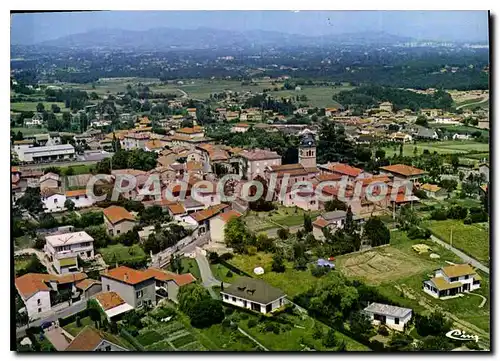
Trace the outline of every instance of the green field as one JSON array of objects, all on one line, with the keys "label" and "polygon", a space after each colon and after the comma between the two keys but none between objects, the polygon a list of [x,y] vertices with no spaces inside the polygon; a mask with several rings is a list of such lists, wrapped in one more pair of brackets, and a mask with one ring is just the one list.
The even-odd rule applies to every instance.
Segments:
[{"label": "green field", "polygon": [[[403,152],[404,156],[414,156],[414,149],[417,148],[417,155],[421,155],[426,148],[431,154],[435,151],[439,154],[456,154],[465,155],[472,151],[476,152],[478,151],[484,154],[489,151],[489,144],[472,141],[440,141],[436,142],[425,142],[413,144],[405,144],[403,147]],[[392,147],[384,147],[383,149],[386,153],[386,157],[391,157],[394,155],[399,155],[399,144],[396,144]]]},{"label": "green field", "polygon": [[19,131],[25,136],[27,135],[40,134],[48,133],[48,129],[46,128],[32,128],[18,127],[14,127],[10,129],[16,133]]},{"label": "green field", "polygon": [[[278,326],[280,330],[278,334],[264,329],[264,325],[256,314],[250,314],[244,313],[249,317],[243,320],[243,311],[236,310],[230,318],[237,322],[239,327],[248,333],[264,346],[271,351],[305,351],[305,346],[315,350],[322,351],[332,350],[324,346],[321,339],[315,339],[313,335],[313,330],[317,327],[321,329],[323,334],[328,333],[329,327],[320,322],[315,320],[306,314],[297,310],[292,314],[282,314],[278,316],[288,323],[289,328],[284,328],[282,325]],[[337,331],[335,331],[336,338],[345,342],[347,351],[370,351],[367,347]],[[253,327],[249,327],[248,323],[251,319],[258,323]],[[306,345],[300,345],[305,343]]]},{"label": "green field", "polygon": [[35,101],[37,102],[21,102],[11,103],[11,111],[15,111],[19,112],[24,111],[36,111],[36,106],[37,108],[38,103],[42,103],[44,106],[46,111],[50,111],[51,109],[51,105],[54,104],[58,105],[61,109],[61,111],[65,111],[65,103],[63,102],[41,102]]},{"label": "green field", "polygon": [[129,247],[119,244],[115,245],[110,245],[105,248],[102,248],[97,251],[102,255],[104,260],[108,265],[113,266],[117,263],[119,264],[125,261],[135,261],[142,260],[146,255],[142,248],[139,245],[135,244]]},{"label": "green field", "polygon": [[[245,216],[245,222],[250,229],[255,232],[260,232],[274,228],[279,228],[280,226],[289,227],[302,225],[305,211],[297,207],[290,207],[278,206],[278,209],[268,212],[261,212],[249,211]],[[313,220],[318,216],[320,212],[316,211],[308,212]]]},{"label": "green field", "polygon": [[[379,292],[400,305],[411,308],[416,312],[427,313],[440,310],[455,321],[458,327],[478,335],[482,338],[489,339],[490,304],[489,299],[489,281],[487,275],[481,273],[483,280],[481,288],[473,292],[486,297],[487,301],[483,308],[479,307],[482,301],[480,297],[471,293],[461,297],[445,300],[436,299],[422,291],[422,282],[431,277],[436,269],[449,264],[446,262],[461,263],[460,259],[450,251],[429,240],[410,240],[403,231],[392,231],[391,236],[391,245],[376,248],[360,253],[356,253],[339,256],[336,261],[337,269],[350,279],[359,279],[369,285],[376,286]],[[429,253],[417,254],[410,246],[421,243],[426,244],[431,247],[431,252],[439,255],[440,259],[430,259]]]},{"label": "green field", "polygon": [[61,174],[63,175],[67,175],[68,169],[70,169],[71,168],[73,172],[71,175],[76,175],[87,174],[91,173],[92,166],[91,166],[84,164],[81,164],[72,166],[65,167],[61,167]]},{"label": "green field", "polygon": [[489,230],[479,224],[464,225],[461,220],[446,220],[442,221],[428,221],[428,228],[439,238],[444,241],[449,243],[451,231],[453,231],[452,240],[453,246],[461,250],[467,254],[475,258],[483,264],[488,265],[489,263],[489,251],[490,247],[489,242]]},{"label": "green field", "polygon": [[[272,255],[269,253],[259,252],[254,255],[243,255],[237,254],[230,260],[228,262],[245,272],[252,275],[256,278],[259,278],[264,280],[270,284],[281,289],[291,298],[306,291],[318,282],[318,278],[314,277],[309,270],[300,271],[293,268],[293,264],[290,262],[285,262],[286,269],[284,273],[278,273],[271,271]],[[257,267],[263,267],[265,272],[263,275],[255,275],[253,271]],[[233,277],[238,277],[234,274],[233,272]]]}]

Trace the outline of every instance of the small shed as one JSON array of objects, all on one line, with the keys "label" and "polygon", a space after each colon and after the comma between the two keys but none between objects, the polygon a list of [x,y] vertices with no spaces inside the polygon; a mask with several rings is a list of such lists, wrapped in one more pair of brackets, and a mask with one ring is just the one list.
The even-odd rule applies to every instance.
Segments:
[{"label": "small shed", "polygon": [[412,316],[412,309],[405,308],[391,305],[376,303],[372,303],[364,309],[365,314],[369,316],[373,324],[378,325],[384,325],[395,330],[403,331],[405,324],[409,322]]}]

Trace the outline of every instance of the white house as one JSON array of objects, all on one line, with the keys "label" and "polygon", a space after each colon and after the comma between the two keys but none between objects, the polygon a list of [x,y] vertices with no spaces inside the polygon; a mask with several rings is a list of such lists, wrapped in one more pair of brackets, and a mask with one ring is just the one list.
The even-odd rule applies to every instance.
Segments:
[{"label": "white house", "polygon": [[46,243],[44,250],[56,271],[61,274],[78,271],[78,263],[77,258],[78,256],[83,259],[94,259],[94,249],[93,245],[94,239],[84,231],[80,232],[75,232],[49,236],[46,237]]},{"label": "white house", "polygon": [[88,207],[92,206],[95,202],[94,198],[87,195],[87,190],[85,189],[78,189],[80,190],[76,190],[68,191],[65,193],[66,199],[70,200],[74,203],[76,208],[81,208]]},{"label": "white house", "polygon": [[452,137],[453,140],[468,140],[472,137],[468,134],[461,134],[455,133]]},{"label": "white house", "polygon": [[385,325],[390,328],[396,330],[400,331],[404,331],[404,327],[410,320],[412,316],[412,309],[404,308],[391,305],[376,303],[372,303],[365,308],[363,312],[369,316],[371,320],[373,325]]},{"label": "white house", "polygon": [[59,160],[71,160],[75,158],[75,151],[74,147],[70,144],[63,144],[59,145],[34,147],[26,149],[22,149],[17,152],[20,162],[47,162]]},{"label": "white house", "polygon": [[66,200],[66,196],[61,192],[57,189],[47,188],[41,189],[41,200],[44,206],[45,212],[47,213],[63,211],[65,209],[64,204]]},{"label": "white house", "polygon": [[87,279],[86,273],[76,273],[68,275],[60,275],[60,276],[49,274],[28,273],[15,279],[15,285],[18,293],[22,299],[28,315],[32,319],[37,319],[42,317],[47,312],[51,310],[51,302],[50,293],[59,291],[62,289],[70,289],[73,296],[78,296],[79,292],[76,287],[81,281]]},{"label": "white house", "polygon": [[435,276],[429,280],[423,282],[423,291],[432,296],[432,297],[439,298],[454,296],[460,293],[472,291],[481,287],[481,278],[469,264],[459,264],[457,265],[453,265],[447,266],[435,271]]},{"label": "white house", "polygon": [[224,303],[258,312],[264,314],[270,313],[280,308],[286,304],[286,295],[281,290],[271,286],[262,280],[245,277],[240,277],[233,282],[230,286],[220,291],[222,300]]},{"label": "white house", "polygon": [[[231,128],[231,132],[234,133],[244,133],[249,130],[250,126],[249,124],[245,123],[237,123]],[[244,120],[240,118],[242,117],[239,118],[242,120]]]}]

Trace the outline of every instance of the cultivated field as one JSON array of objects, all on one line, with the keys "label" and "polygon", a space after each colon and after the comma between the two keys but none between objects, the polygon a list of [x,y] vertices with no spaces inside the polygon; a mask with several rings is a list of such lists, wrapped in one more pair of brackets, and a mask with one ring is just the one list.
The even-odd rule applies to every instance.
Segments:
[{"label": "cultivated field", "polygon": [[[403,147],[403,152],[404,156],[414,156],[414,149],[417,148],[417,155],[422,154],[424,150],[428,150],[431,154],[435,151],[439,154],[456,154],[465,155],[472,151],[477,152],[482,152],[483,155],[489,153],[489,144],[472,141],[440,141],[436,142],[426,142],[414,144],[405,144]],[[387,156],[399,155],[399,145],[394,145],[396,146],[383,148],[385,151]]]},{"label": "cultivated field", "polygon": [[450,242],[451,231],[452,233],[452,242],[453,246],[461,250],[467,254],[475,258],[483,264],[488,265],[489,261],[489,251],[490,247],[489,238],[489,228],[487,223],[483,224],[477,224],[465,225],[462,221],[456,220],[445,220],[441,221],[428,221],[428,228],[439,238],[446,242]]},{"label": "cultivated field", "polygon": [[58,105],[60,107],[61,111],[69,110],[70,109],[65,109],[65,103],[63,102],[43,102],[36,101],[32,102],[19,102],[11,103],[11,111],[17,112],[26,111],[36,111],[36,106],[37,108],[38,103],[42,103],[44,105],[44,109],[47,111],[51,111],[51,105],[54,104]]},{"label": "cultivated field", "polygon": [[[278,209],[268,212],[259,212],[249,211],[244,219],[245,222],[250,229],[255,232],[261,232],[273,228],[298,226],[303,224],[304,215],[305,211],[297,207],[290,207],[278,206]],[[313,222],[320,212],[314,211],[309,213]]]}]

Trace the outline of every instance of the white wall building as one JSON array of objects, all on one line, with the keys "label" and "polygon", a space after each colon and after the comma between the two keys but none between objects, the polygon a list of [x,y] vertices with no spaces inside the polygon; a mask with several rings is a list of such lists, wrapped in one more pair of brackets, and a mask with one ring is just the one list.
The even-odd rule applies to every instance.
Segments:
[{"label": "white wall building", "polygon": [[429,280],[423,282],[423,291],[435,298],[452,297],[464,292],[469,292],[480,288],[482,279],[469,264],[460,264],[458,265],[454,265],[443,267],[435,272],[435,276]]},{"label": "white wall building", "polygon": [[258,312],[264,314],[270,313],[280,308],[286,304],[286,295],[280,290],[267,284],[263,280],[245,277],[240,277],[228,287],[221,290],[221,298],[224,303]]},{"label": "white wall building", "polygon": [[41,191],[41,199],[46,213],[59,212],[64,210],[64,204],[66,200],[66,196],[61,192],[57,190],[53,189],[45,189]]},{"label": "white wall building", "polygon": [[87,195],[87,190],[85,189],[81,189],[79,190],[68,191],[65,193],[66,199],[70,200],[74,203],[76,208],[81,208],[88,207],[92,206],[95,202],[94,198]]},{"label": "white wall building", "polygon": [[384,325],[394,330],[403,331],[405,326],[410,320],[412,316],[412,309],[405,308],[389,305],[377,303],[372,303],[365,308],[363,312],[369,316],[371,320],[374,325]]},{"label": "white wall building", "polygon": [[61,144],[63,145],[43,146],[37,147],[33,147],[26,149],[22,149],[17,152],[19,160],[22,162],[47,162],[59,160],[70,160],[75,158],[75,150],[73,146],[69,144]]},{"label": "white wall building", "polygon": [[78,270],[77,256],[83,259],[94,259],[94,249],[93,245],[94,239],[84,231],[80,232],[76,232],[50,236],[45,237],[46,243],[44,250],[56,271],[60,274],[74,272]]}]

